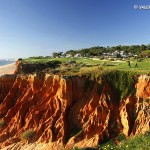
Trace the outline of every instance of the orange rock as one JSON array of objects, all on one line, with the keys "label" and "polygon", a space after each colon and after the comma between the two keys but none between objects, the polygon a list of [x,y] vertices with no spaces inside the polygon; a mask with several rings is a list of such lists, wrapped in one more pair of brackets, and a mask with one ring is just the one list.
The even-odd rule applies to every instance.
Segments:
[{"label": "orange rock", "polygon": [[[29,129],[33,129],[36,133],[34,137],[30,142],[35,143],[28,146],[37,147],[40,149],[58,149],[62,147],[70,148],[75,147],[95,147],[104,140],[116,137],[118,134],[123,132],[126,136],[139,134],[149,130],[150,110],[149,104],[150,96],[150,83],[149,76],[140,76],[135,86],[136,93],[127,97],[126,99],[118,100],[118,96],[113,93],[113,89],[105,80],[100,84],[85,77],[75,76],[77,77],[64,76],[45,74],[28,74],[26,75],[8,76],[0,78],[0,116],[6,123],[5,127],[0,129],[0,148],[8,146],[12,146],[12,149],[19,149],[19,147],[25,146],[28,144],[21,141],[20,136],[23,132]],[[13,146],[14,142],[18,146]]]}]

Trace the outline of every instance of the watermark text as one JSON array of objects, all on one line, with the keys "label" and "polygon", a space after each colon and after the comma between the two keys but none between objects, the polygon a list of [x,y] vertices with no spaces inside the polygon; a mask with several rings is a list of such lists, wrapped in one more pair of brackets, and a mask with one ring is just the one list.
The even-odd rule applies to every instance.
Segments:
[{"label": "watermark text", "polygon": [[134,9],[137,10],[150,10],[150,5],[134,5]]}]

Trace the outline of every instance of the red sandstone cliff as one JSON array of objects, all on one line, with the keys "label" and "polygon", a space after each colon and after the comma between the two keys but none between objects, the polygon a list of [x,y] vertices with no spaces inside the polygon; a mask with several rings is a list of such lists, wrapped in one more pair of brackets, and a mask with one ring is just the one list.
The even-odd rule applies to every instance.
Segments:
[{"label": "red sandstone cliff", "polygon": [[[51,149],[59,149],[63,147],[70,148],[74,146],[81,147],[93,147],[98,145],[99,143],[108,138],[115,138],[119,133],[123,133],[127,136],[137,135],[149,130],[150,110],[149,103],[150,105],[150,76],[146,75],[139,76],[137,83],[135,85],[136,93],[127,97],[127,98],[120,101],[117,100],[117,96],[111,91],[113,91],[105,79],[101,82],[92,81],[85,77],[68,77],[70,76],[63,77],[56,75],[48,75],[50,74],[42,75],[35,75],[24,75],[12,76],[0,78],[0,118],[6,122],[5,128],[0,128],[0,148],[7,147],[16,150],[21,148],[27,142],[21,141],[20,136],[23,132],[29,129],[33,129],[36,133],[34,137],[30,142],[33,142],[29,146],[40,149],[46,150]],[[26,149],[25,145],[23,149]]]}]

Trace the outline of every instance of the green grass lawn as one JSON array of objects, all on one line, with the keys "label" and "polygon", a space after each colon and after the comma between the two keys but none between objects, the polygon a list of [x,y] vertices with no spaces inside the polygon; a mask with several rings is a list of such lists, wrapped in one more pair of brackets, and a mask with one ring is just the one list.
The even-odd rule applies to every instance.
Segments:
[{"label": "green grass lawn", "polygon": [[[68,62],[69,60],[73,60],[77,62],[78,63],[83,63],[87,65],[88,66],[92,66],[99,65],[103,67],[104,69],[108,69],[112,70],[110,69],[125,70],[130,71],[141,72],[145,73],[150,72],[150,59],[144,60],[143,60],[140,62],[138,62],[136,60],[130,61],[131,63],[131,67],[129,67],[127,61],[117,61],[103,60],[87,58],[28,58],[23,60],[23,63],[46,63],[50,61],[57,60],[61,61],[62,62]],[[137,62],[138,66],[136,69],[135,66],[136,62]]]},{"label": "green grass lawn", "polygon": [[150,71],[150,61],[146,61],[138,62],[137,61],[138,67],[135,67],[136,61],[132,61],[131,63],[131,67],[129,67],[127,62],[117,62],[119,63],[108,62],[108,65],[103,68],[108,69],[110,69],[123,70],[136,72],[139,73],[137,72],[142,73],[149,73]]}]

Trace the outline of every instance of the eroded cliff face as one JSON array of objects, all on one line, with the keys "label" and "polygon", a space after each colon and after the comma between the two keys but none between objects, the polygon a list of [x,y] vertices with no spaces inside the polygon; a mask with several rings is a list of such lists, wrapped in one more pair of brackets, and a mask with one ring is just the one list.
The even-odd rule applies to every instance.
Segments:
[{"label": "eroded cliff face", "polygon": [[[119,133],[123,133],[127,136],[137,135],[145,132],[149,130],[150,110],[150,76],[146,75],[143,75],[139,77],[135,84],[135,93],[126,97],[125,99],[119,100],[117,95],[115,95],[112,88],[106,80],[102,79],[98,81],[93,81],[86,77],[76,76],[72,77],[68,76],[62,76],[46,74],[34,74],[32,75],[23,75],[4,77],[0,77],[0,117],[6,124],[4,128],[0,128],[0,148],[7,147],[4,149],[31,149],[35,148],[44,150],[49,149],[60,149],[64,147],[68,148],[77,147],[94,147],[109,138],[115,138]],[[27,142],[20,139],[20,134],[29,129],[33,129],[36,133],[34,137],[29,142],[27,146]]]},{"label": "eroded cliff face", "polygon": [[16,78],[16,75],[7,75],[0,77],[0,104],[2,102],[7,95],[10,90],[11,89],[14,82]]}]

